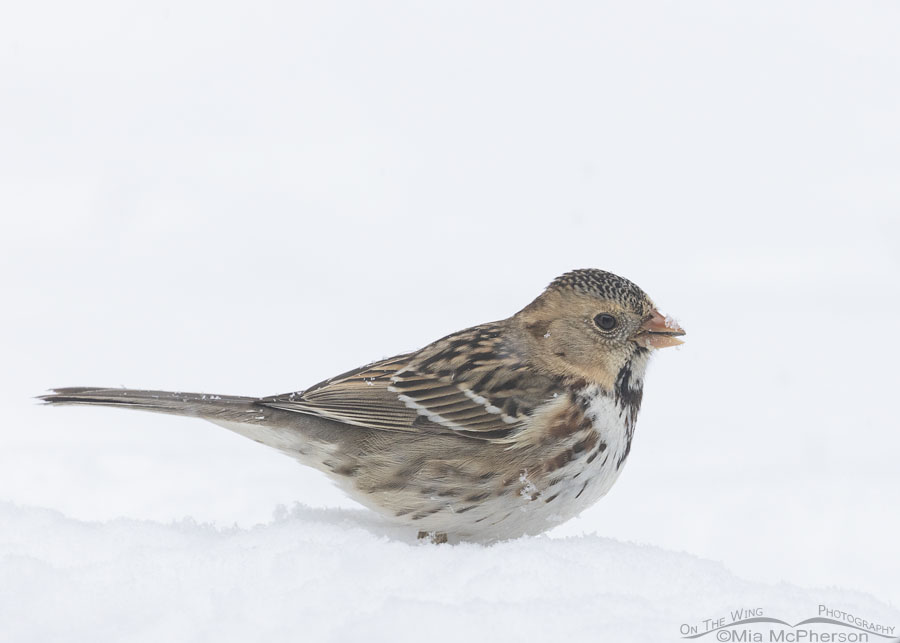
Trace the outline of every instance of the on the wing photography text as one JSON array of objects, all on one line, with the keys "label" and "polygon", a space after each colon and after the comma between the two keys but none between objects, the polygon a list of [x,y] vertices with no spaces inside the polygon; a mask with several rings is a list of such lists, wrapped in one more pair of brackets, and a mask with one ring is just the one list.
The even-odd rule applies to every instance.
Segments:
[{"label": "on the wing photography text", "polygon": [[702,639],[708,636],[722,643],[852,643],[874,641],[883,641],[887,643],[897,643],[896,626],[886,625],[846,611],[819,604],[817,616],[793,623],[768,615],[762,607],[742,608],[731,611],[729,616],[703,619],[695,623],[681,623],[680,630],[683,639]]}]

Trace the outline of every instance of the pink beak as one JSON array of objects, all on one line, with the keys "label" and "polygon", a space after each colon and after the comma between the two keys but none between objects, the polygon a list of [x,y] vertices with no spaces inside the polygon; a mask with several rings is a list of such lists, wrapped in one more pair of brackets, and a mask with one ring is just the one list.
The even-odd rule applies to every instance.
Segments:
[{"label": "pink beak", "polygon": [[680,345],[685,342],[677,337],[685,335],[685,331],[672,318],[663,316],[659,311],[654,310],[641,326],[640,330],[636,337],[637,342],[647,348],[661,348]]}]

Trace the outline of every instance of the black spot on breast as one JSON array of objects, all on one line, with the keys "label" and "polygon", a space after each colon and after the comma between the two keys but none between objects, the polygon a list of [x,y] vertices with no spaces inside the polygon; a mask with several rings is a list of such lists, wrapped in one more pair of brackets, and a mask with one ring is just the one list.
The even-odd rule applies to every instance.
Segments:
[{"label": "black spot on breast", "polygon": [[559,469],[563,467],[574,459],[575,454],[571,448],[563,451],[552,458],[545,463],[545,471],[550,472]]},{"label": "black spot on breast", "polygon": [[576,498],[580,497],[580,496],[586,488],[588,485],[591,479],[587,479],[584,484],[578,493],[575,497]]},{"label": "black spot on breast", "polygon": [[551,441],[558,440],[572,435],[580,430],[581,426],[582,414],[575,409],[570,409],[566,412],[560,413],[551,420],[552,423],[547,431],[547,438]]},{"label": "black spot on breast", "polygon": [[607,446],[605,442],[601,442],[597,448],[587,459],[588,464],[592,463],[597,457],[601,453],[606,450]]},{"label": "black spot on breast", "polygon": [[577,454],[587,450],[592,449],[597,442],[598,439],[595,433],[591,432],[584,438],[578,442],[575,443],[572,447],[573,452]]},{"label": "black spot on breast", "polygon": [[640,386],[632,387],[632,379],[633,375],[631,367],[631,362],[628,362],[619,372],[614,385],[616,400],[621,409],[631,411],[632,417],[636,416],[637,412],[639,411],[642,399],[642,389]]},{"label": "black spot on breast", "polygon": [[627,458],[630,452],[632,441],[632,434],[629,430],[627,437],[626,445],[625,449],[623,453],[618,460],[616,464],[617,471],[621,467]]}]

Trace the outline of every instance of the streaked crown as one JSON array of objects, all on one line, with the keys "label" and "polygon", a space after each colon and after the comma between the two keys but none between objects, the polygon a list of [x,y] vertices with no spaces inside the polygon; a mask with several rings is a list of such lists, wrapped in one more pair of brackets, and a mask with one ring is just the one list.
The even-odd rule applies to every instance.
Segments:
[{"label": "streaked crown", "polygon": [[609,272],[597,269],[577,269],[559,276],[548,286],[547,290],[570,290],[604,299],[616,301],[624,306],[642,314],[654,308],[652,300],[634,283],[624,278]]}]

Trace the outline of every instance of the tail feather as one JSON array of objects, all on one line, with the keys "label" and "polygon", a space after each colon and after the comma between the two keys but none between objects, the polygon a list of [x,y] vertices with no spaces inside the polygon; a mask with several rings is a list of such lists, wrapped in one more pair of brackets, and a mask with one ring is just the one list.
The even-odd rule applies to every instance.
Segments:
[{"label": "tail feather", "polygon": [[364,433],[358,429],[348,432],[344,425],[325,419],[266,406],[263,400],[250,397],[117,388],[70,387],[56,389],[37,398],[50,405],[91,405],[134,409],[183,416],[202,418],[258,442],[279,450],[309,465],[325,470],[326,454],[332,452],[326,445],[342,440],[362,439]]},{"label": "tail feather", "polygon": [[254,414],[261,416],[266,415],[266,409],[256,405],[257,399],[249,397],[212,395],[206,394],[147,390],[82,387],[58,388],[38,398],[48,404],[93,405],[134,408],[148,411],[218,420],[256,420],[250,423],[260,422],[263,418],[249,417]]}]

